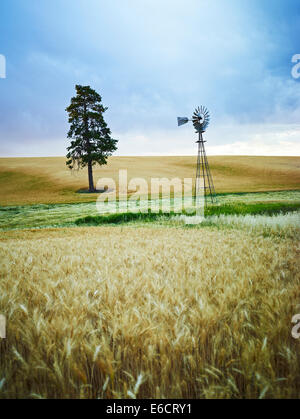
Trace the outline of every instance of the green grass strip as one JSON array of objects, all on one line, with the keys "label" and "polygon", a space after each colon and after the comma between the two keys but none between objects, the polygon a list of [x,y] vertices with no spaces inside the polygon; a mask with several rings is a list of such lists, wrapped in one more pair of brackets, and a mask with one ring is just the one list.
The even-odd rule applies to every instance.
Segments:
[{"label": "green grass strip", "polygon": [[[300,203],[254,203],[252,204],[237,203],[233,204],[226,204],[218,206],[208,206],[205,210],[205,216],[220,215],[245,215],[249,214],[256,215],[268,215],[270,216],[278,214],[285,214],[291,212],[300,210]],[[133,212],[109,214],[110,215],[88,216],[75,220],[76,225],[90,225],[113,224],[121,224],[135,221],[144,222],[152,222],[156,221],[162,217],[170,218],[171,217],[179,214],[174,212],[166,213],[162,212],[154,213],[149,210],[147,213],[137,213]]]}]

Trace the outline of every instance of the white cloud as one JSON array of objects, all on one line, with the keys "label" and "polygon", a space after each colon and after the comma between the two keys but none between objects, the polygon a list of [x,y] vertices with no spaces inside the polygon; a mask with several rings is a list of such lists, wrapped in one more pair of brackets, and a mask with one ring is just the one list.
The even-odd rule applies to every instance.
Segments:
[{"label": "white cloud", "polygon": [[[207,152],[211,155],[267,155],[300,156],[300,125],[266,124],[259,124],[255,125],[245,124],[228,124],[215,127],[204,134],[205,136]],[[192,126],[184,126],[186,127],[175,128],[171,130],[163,130],[147,131],[143,133],[135,131],[116,134],[116,138],[120,140],[118,154],[125,155],[195,155],[197,151],[197,147],[195,143],[197,136],[194,132]]]},{"label": "white cloud", "polygon": [[[300,156],[300,125],[259,124],[255,125],[245,124],[224,124],[209,130],[204,134],[206,142],[206,150],[209,155],[253,155],[262,156],[267,155],[272,156]],[[117,155],[128,156],[134,156],[145,155],[149,156],[186,155],[197,155],[197,137],[191,125],[167,130],[148,130],[144,132],[136,130],[114,133],[114,138],[119,140]],[[65,155],[68,142],[67,138],[52,138],[47,142],[42,142],[38,148],[35,141],[30,139],[25,143],[16,141],[14,145],[14,152],[12,153],[9,144],[2,145],[0,152],[2,156],[50,156]],[[176,122],[174,119],[174,127]]]}]

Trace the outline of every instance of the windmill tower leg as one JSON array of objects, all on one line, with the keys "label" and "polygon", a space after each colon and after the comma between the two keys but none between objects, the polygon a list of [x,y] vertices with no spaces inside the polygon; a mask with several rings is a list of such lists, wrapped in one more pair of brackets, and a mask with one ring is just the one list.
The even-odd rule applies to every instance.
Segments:
[{"label": "windmill tower leg", "polygon": [[204,203],[206,207],[209,198],[212,204],[217,202],[215,190],[210,170],[205,150],[203,137],[201,131],[199,134],[199,140],[197,141],[198,145],[198,154],[197,163],[196,178],[195,193],[196,203],[202,195],[204,198]]}]

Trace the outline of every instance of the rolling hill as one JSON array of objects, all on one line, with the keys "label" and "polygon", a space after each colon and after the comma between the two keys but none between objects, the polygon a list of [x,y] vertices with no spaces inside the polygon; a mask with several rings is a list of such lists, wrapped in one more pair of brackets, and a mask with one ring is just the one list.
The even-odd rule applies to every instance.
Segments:
[{"label": "rolling hill", "polygon": [[[96,200],[97,196],[84,193],[76,193],[80,190],[87,188],[87,174],[86,170],[71,173],[66,166],[64,157],[47,157],[43,158],[0,158],[0,205],[18,205],[42,203],[62,203],[91,202]],[[300,157],[211,156],[209,160],[217,193],[292,190],[300,189]],[[118,169],[128,169],[128,180],[134,177],[144,178],[149,182],[151,178],[189,178],[195,176],[196,158],[187,156],[183,157],[171,156],[173,157],[110,157],[107,166],[96,167],[94,173],[95,182],[102,177],[109,177],[115,179],[118,185]]]}]

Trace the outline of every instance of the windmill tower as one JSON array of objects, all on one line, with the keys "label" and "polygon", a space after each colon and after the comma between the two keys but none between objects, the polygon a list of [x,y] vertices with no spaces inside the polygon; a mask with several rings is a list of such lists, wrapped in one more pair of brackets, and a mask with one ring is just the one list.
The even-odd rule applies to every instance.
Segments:
[{"label": "windmill tower", "polygon": [[182,126],[190,121],[192,121],[197,134],[198,134],[198,139],[196,142],[198,145],[198,151],[195,188],[195,200],[200,197],[204,196],[205,206],[209,201],[213,204],[218,202],[217,201],[215,190],[211,173],[209,166],[204,144],[203,134],[208,126],[209,125],[210,117],[209,113],[206,107],[203,106],[196,108],[191,120],[187,118],[178,117],[178,126]]}]

